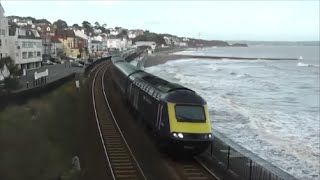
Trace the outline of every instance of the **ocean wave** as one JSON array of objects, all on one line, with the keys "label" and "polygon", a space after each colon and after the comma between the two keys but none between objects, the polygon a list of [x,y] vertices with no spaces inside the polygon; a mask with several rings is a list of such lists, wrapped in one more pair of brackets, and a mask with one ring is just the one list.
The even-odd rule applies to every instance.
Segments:
[{"label": "ocean wave", "polygon": [[221,71],[222,69],[222,68],[212,64],[211,64],[207,67],[213,71]]},{"label": "ocean wave", "polygon": [[298,62],[296,66],[303,67],[319,67],[319,65],[307,64],[300,62],[299,63]]},{"label": "ocean wave", "polygon": [[246,73],[242,74],[235,75],[239,78],[246,78],[253,77]]}]

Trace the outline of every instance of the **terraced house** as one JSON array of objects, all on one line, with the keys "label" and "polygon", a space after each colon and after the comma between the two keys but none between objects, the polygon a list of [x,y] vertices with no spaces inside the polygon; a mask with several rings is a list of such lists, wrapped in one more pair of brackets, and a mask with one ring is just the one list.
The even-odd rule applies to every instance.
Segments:
[{"label": "terraced house", "polygon": [[9,36],[8,41],[9,53],[10,57],[14,60],[16,65],[18,65],[19,68],[27,70],[41,67],[42,57],[42,40],[37,30],[28,29],[22,28],[19,27],[14,24],[10,24],[9,27]]},{"label": "terraced house", "polygon": [[[9,37],[8,30],[8,21],[6,17],[4,15],[4,10],[0,2],[0,62],[1,60],[1,59],[8,56],[9,55],[8,42],[8,35]],[[1,71],[0,69],[0,81],[1,81],[6,77],[10,74],[9,73],[6,67],[3,67],[5,68]]]},{"label": "terraced house", "polygon": [[80,55],[79,47],[78,46],[79,42],[78,39],[75,34],[73,30],[74,29],[66,29],[64,30],[57,30],[56,32],[56,36],[63,45],[63,49],[64,55],[65,56],[73,58],[77,58],[78,55]]}]

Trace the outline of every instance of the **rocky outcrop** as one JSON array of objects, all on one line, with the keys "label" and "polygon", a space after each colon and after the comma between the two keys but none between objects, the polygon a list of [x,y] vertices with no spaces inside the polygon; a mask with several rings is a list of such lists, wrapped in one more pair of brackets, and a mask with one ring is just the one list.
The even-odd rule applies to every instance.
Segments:
[{"label": "rocky outcrop", "polygon": [[236,44],[232,44],[231,46],[236,47],[248,47],[248,45],[244,43],[234,43]]}]

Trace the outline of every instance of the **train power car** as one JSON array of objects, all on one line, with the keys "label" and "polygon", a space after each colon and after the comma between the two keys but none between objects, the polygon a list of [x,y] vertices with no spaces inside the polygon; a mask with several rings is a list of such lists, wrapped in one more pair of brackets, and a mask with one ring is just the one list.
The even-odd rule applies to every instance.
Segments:
[{"label": "train power car", "polygon": [[121,94],[128,103],[142,118],[148,127],[151,127],[153,132],[155,132],[161,140],[171,147],[173,146],[177,149],[184,149],[199,153],[205,150],[212,141],[213,137],[211,133],[211,128],[207,104],[206,101],[193,91],[178,84],[172,83],[153,75],[138,69],[125,61],[113,57],[111,71],[113,80],[120,90]]}]

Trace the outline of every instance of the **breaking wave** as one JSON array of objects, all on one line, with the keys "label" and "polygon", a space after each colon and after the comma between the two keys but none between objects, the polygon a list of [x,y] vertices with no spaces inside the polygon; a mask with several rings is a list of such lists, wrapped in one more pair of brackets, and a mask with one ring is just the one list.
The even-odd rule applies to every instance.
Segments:
[{"label": "breaking wave", "polygon": [[319,65],[306,64],[301,62],[299,62],[299,64],[298,62],[296,66],[305,67],[319,67]]}]

